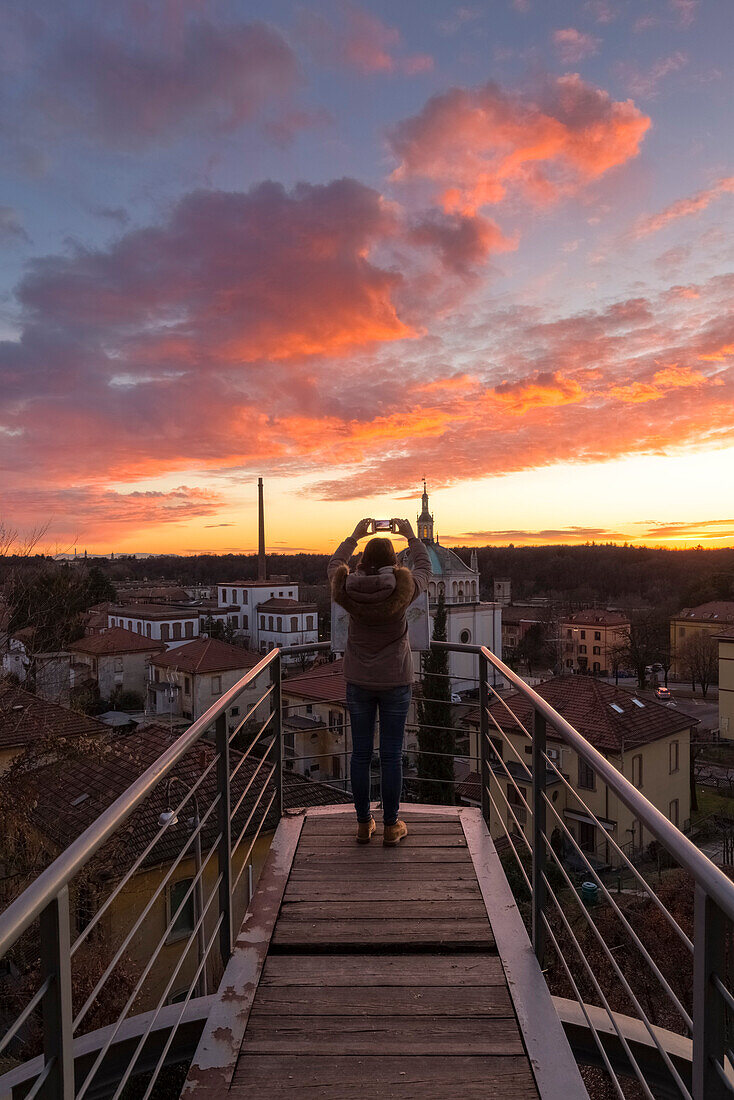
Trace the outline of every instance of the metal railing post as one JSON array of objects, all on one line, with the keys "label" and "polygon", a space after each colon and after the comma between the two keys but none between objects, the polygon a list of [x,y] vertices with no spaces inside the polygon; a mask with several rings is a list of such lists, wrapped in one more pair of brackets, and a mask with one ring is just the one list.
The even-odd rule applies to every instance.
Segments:
[{"label": "metal railing post", "polygon": [[544,877],[546,865],[546,851],[544,835],[546,831],[546,805],[545,798],[547,770],[545,757],[546,747],[546,718],[536,709],[534,713],[532,751],[532,793],[533,815],[532,840],[532,943],[537,958],[542,967],[545,950],[545,928],[543,919],[546,897]]},{"label": "metal railing post", "polygon": [[703,885],[695,884],[694,921],[693,1049],[692,1092],[694,1100],[722,1100],[731,1095],[713,1063],[725,1064],[726,1036],[726,1010],[724,1001],[710,980],[714,974],[724,980],[729,929],[729,922],[720,908],[708,895]]},{"label": "metal railing post", "polygon": [[219,934],[222,965],[226,965],[232,953],[233,939],[232,910],[231,816],[230,776],[229,757],[229,741],[226,712],[217,718],[215,722],[217,759],[217,792],[219,796],[218,811],[218,824],[220,835],[218,854],[219,873],[221,876],[219,888],[219,911],[223,918]]},{"label": "metal railing post", "polygon": [[51,979],[50,986],[42,1000],[44,1061],[53,1063],[40,1095],[58,1100],[72,1100],[75,1094],[72,1023],[73,1018],[71,978],[71,950],[68,888],[64,886],[40,913],[41,980]]},{"label": "metal railing post", "polygon": [[481,802],[482,814],[489,830],[490,824],[490,800],[488,790],[490,783],[489,748],[489,722],[488,709],[489,701],[488,678],[488,661],[485,653],[479,653],[480,706],[480,729],[479,734],[480,742],[478,751],[481,788]]},{"label": "metal railing post", "polygon": [[282,669],[281,665],[282,659],[280,651],[271,665],[271,679],[273,686],[272,698],[273,714],[273,735],[275,739],[275,755],[274,753],[276,795],[274,805],[279,821],[283,813],[283,733],[282,710]]}]

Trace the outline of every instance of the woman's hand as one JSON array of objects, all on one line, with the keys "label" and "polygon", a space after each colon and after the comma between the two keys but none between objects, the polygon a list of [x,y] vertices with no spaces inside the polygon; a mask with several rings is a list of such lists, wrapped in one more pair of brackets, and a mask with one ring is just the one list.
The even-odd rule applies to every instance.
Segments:
[{"label": "woman's hand", "polygon": [[415,537],[410,521],[407,519],[403,519],[393,518],[393,524],[397,533],[409,540]]},{"label": "woman's hand", "polygon": [[370,532],[370,527],[372,523],[372,518],[364,518],[356,525],[352,537],[357,541],[367,536]]}]

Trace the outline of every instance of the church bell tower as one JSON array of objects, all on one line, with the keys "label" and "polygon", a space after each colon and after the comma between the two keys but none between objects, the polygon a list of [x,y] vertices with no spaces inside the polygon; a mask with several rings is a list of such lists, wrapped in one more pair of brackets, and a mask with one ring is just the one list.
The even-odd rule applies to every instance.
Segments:
[{"label": "church bell tower", "polygon": [[417,518],[417,532],[418,538],[425,542],[434,543],[434,522],[433,515],[429,512],[428,497],[425,478],[423,481],[422,510],[420,514]]}]

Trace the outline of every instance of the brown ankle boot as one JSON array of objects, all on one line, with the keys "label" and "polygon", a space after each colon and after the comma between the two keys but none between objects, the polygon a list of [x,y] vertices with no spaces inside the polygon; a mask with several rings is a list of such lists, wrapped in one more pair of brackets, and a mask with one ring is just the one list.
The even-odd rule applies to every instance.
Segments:
[{"label": "brown ankle boot", "polygon": [[396,846],[402,838],[406,836],[408,832],[407,827],[404,821],[398,819],[394,825],[384,825],[383,846]]},{"label": "brown ankle boot", "polygon": [[372,816],[368,822],[358,823],[358,827],[356,837],[357,842],[364,844],[369,842],[372,835],[375,830],[376,826],[375,820]]}]

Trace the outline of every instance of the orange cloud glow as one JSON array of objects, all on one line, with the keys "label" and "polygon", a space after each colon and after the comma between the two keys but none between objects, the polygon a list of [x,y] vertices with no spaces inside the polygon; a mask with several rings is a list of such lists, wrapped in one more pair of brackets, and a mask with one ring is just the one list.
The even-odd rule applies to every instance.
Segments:
[{"label": "orange cloud glow", "polygon": [[640,238],[659,231],[678,219],[697,213],[705,209],[714,201],[724,195],[734,193],[734,176],[721,179],[710,188],[699,192],[689,197],[676,201],[657,214],[641,219],[634,228],[634,237]]},{"label": "orange cloud glow", "polygon": [[636,156],[651,121],[629,101],[615,103],[606,92],[585,83],[578,74],[569,74],[548,82],[541,95],[535,98],[507,93],[492,82],[473,90],[455,89],[433,97],[419,114],[393,127],[390,143],[399,163],[392,176],[397,182],[419,177],[436,183],[444,209],[471,214],[483,206],[502,201],[511,189],[536,203],[547,204],[564,195],[574,194],[580,187]]}]

